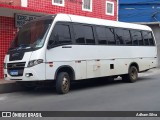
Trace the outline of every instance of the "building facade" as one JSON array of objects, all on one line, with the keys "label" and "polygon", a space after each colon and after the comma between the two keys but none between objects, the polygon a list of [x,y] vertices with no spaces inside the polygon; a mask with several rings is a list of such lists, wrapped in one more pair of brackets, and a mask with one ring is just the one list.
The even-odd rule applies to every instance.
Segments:
[{"label": "building facade", "polygon": [[6,54],[7,50],[8,49],[18,30],[22,25],[29,21],[41,16],[43,16],[47,14],[66,13],[71,14],[85,16],[99,18],[116,21],[118,18],[118,0],[0,0],[0,78],[3,78],[3,65],[4,55]]},{"label": "building facade", "polygon": [[159,22],[160,20],[160,1],[158,0],[120,0],[119,3],[119,21],[128,22]]}]

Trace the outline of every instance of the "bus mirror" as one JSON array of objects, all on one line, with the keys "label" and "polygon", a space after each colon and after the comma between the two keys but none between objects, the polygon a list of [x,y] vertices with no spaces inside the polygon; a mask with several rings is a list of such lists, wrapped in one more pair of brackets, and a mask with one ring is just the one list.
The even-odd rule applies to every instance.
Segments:
[{"label": "bus mirror", "polygon": [[53,47],[54,46],[54,42],[56,41],[50,39],[48,43],[47,49],[49,49]]},{"label": "bus mirror", "polygon": [[58,34],[54,34],[53,36],[52,34],[49,40],[47,49],[49,49],[57,45],[59,40],[59,38]]},{"label": "bus mirror", "polygon": [[49,41],[57,41],[59,38],[58,34],[56,34],[52,33],[49,39]]},{"label": "bus mirror", "polygon": [[48,44],[47,49],[51,49],[51,45],[50,47]]}]

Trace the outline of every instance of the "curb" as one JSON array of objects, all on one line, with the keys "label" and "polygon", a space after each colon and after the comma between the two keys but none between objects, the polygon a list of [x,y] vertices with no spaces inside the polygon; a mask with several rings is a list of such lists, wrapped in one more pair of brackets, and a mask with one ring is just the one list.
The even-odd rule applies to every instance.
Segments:
[{"label": "curb", "polygon": [[142,77],[155,75],[160,74],[160,68],[154,68],[152,69],[151,69],[143,73],[139,73],[139,77]]},{"label": "curb", "polygon": [[0,80],[0,94],[5,93],[9,93],[19,91],[23,90],[22,89],[19,85],[18,86],[16,82],[9,82],[2,80]]}]

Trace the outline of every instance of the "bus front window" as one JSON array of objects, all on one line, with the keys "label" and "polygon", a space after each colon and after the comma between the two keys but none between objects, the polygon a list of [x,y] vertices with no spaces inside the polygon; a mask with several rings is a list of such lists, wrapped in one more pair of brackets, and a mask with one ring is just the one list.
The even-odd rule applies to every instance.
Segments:
[{"label": "bus front window", "polygon": [[11,45],[10,50],[16,49],[20,47],[23,49],[35,48],[39,48],[43,46],[45,40],[44,37],[46,35],[52,21],[50,18],[49,20],[45,20],[33,21],[29,23],[28,23],[22,27],[15,38],[12,44]]}]

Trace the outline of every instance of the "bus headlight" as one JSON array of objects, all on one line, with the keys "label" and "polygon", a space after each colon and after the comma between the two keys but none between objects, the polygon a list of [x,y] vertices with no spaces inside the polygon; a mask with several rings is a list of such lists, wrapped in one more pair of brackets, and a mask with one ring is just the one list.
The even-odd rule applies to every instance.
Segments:
[{"label": "bus headlight", "polygon": [[38,64],[43,63],[43,59],[37,59],[39,60],[35,60],[29,61],[27,68],[28,67],[32,67]]}]

